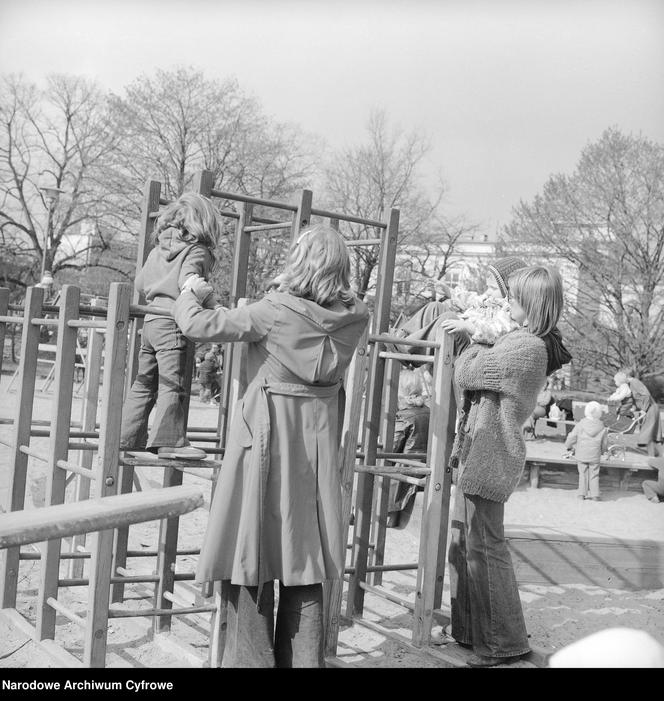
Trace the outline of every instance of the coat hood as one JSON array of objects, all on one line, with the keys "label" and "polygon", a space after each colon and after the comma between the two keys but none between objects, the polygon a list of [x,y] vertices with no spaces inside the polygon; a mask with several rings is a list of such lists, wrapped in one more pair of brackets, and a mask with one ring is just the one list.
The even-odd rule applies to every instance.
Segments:
[{"label": "coat hood", "polygon": [[197,242],[195,241],[187,241],[182,238],[182,232],[178,229],[174,227],[168,227],[158,234],[158,246],[165,259],[169,261],[175,258],[186,249],[187,249]]},{"label": "coat hood", "polygon": [[368,312],[366,304],[357,298],[352,306],[347,307],[339,302],[331,307],[323,307],[310,300],[301,298],[285,293],[273,292],[265,297],[290,309],[301,317],[301,319],[306,325],[314,327],[326,334],[332,334],[349,325],[356,324],[359,320],[366,319]]},{"label": "coat hood", "polygon": [[584,417],[579,423],[579,428],[592,437],[596,436],[600,433],[606,428],[603,422],[599,419]]}]

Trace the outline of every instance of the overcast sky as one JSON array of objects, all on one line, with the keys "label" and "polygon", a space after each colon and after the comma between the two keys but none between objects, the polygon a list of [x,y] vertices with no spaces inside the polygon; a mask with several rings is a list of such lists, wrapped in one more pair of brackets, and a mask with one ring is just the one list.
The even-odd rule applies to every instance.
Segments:
[{"label": "overcast sky", "polygon": [[490,234],[509,221],[512,206],[537,194],[551,173],[572,171],[583,147],[611,126],[664,143],[664,0],[306,0],[0,0],[0,72],[21,72],[38,81],[52,71],[83,74],[118,92],[141,74],[182,65],[200,68],[209,79],[235,76],[243,89],[259,99],[267,113],[278,121],[292,121],[323,137],[333,148],[361,142],[370,110],[383,107],[392,123],[427,133],[433,145],[427,169],[441,173],[448,188],[445,204],[451,214],[463,214]]}]

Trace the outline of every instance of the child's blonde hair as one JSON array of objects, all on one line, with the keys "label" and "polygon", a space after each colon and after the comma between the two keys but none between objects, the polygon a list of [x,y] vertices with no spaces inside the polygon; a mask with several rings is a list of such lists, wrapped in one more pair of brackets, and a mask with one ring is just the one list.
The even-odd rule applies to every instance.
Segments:
[{"label": "child's blonde hair", "polygon": [[520,269],[510,275],[509,280],[509,297],[516,300],[525,312],[530,332],[540,337],[544,336],[555,328],[562,312],[563,304],[563,290],[561,274],[554,267],[534,266],[529,266]]},{"label": "child's blonde hair", "polygon": [[425,404],[423,394],[424,388],[421,373],[415,370],[410,370],[403,368],[400,373],[398,395],[399,406],[422,406]]},{"label": "child's blonde hair", "polygon": [[167,228],[172,227],[179,229],[183,240],[192,242],[197,242],[209,249],[214,255],[221,236],[221,228],[218,214],[210,199],[197,193],[184,193],[176,200],[167,205],[160,213],[153,231],[153,242],[156,242],[160,233]]},{"label": "child's blonde hair", "polygon": [[585,407],[584,414],[586,418],[590,418],[601,419],[603,412],[602,406],[598,402],[594,401],[589,401]]},{"label": "child's blonde hair", "polygon": [[318,224],[302,232],[290,250],[285,269],[278,277],[279,283],[278,290],[313,301],[322,306],[329,306],[339,301],[346,306],[351,306],[355,297],[350,285],[350,257],[346,243],[340,234],[328,225]]}]

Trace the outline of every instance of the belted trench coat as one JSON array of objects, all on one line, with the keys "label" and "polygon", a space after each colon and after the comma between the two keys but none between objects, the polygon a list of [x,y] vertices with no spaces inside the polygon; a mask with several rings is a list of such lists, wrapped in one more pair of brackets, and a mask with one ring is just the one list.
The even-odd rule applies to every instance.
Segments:
[{"label": "belted trench coat", "polygon": [[312,584],[341,577],[345,561],[341,507],[340,425],[343,396],[342,379],[369,318],[367,306],[358,299],[350,308],[340,304],[325,309],[314,302],[275,291],[256,303],[228,311],[203,309],[191,292],[184,292],[175,303],[174,316],[183,333],[192,340],[204,342],[247,342],[247,390],[233,412],[232,422],[196,572],[196,582],[228,580],[237,585],[256,586],[278,578],[287,586]]}]

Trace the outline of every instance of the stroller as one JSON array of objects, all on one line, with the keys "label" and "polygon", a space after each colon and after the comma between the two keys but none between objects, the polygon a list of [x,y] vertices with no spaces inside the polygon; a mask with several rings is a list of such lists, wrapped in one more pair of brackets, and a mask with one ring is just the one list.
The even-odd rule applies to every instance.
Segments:
[{"label": "stroller", "polygon": [[[610,418],[611,414],[611,405],[609,405],[609,414],[604,421],[609,429],[609,445],[607,452],[610,459],[620,459],[625,460],[627,445],[626,436],[639,433],[642,427],[646,412],[641,410],[625,411],[623,406],[619,404],[615,411],[615,416]],[[642,449],[635,446],[630,446],[631,449],[640,452],[644,452]]]}]

